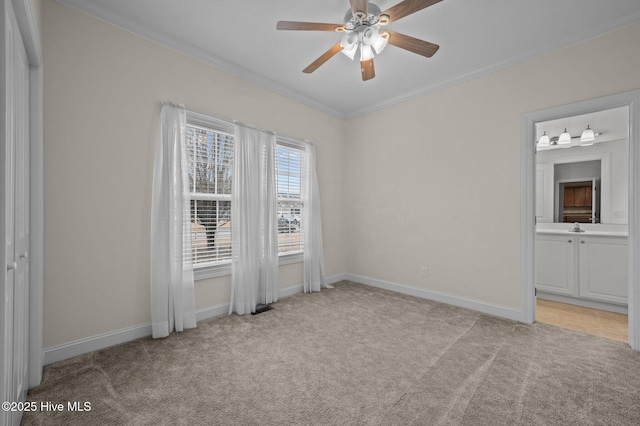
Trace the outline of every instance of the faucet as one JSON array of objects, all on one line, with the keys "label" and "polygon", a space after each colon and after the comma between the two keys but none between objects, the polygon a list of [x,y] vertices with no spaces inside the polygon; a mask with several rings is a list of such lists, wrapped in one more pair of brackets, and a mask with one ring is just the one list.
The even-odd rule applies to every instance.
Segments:
[{"label": "faucet", "polygon": [[583,229],[582,231],[578,222],[574,222],[573,228],[568,231],[573,232],[584,232]]}]

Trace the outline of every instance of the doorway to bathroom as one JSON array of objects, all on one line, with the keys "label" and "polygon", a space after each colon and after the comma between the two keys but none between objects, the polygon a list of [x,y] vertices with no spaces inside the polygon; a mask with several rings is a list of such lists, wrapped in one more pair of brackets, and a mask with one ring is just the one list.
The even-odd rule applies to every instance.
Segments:
[{"label": "doorway to bathroom", "polygon": [[[621,315],[628,313],[628,343],[638,351],[640,342],[638,331],[638,269],[634,261],[640,251],[637,237],[639,188],[635,185],[640,171],[639,136],[637,132],[640,121],[639,105],[640,91],[634,91],[531,113],[524,116],[522,139],[522,285],[523,321],[531,323],[545,319],[543,306],[540,319],[536,314],[537,298],[578,308],[595,309]],[[583,143],[580,131],[596,128],[590,123],[582,123],[574,129],[554,129],[555,124],[563,125],[576,118],[594,119],[591,115],[621,108],[629,123],[622,129],[624,137],[615,136],[611,141],[604,141],[606,133],[615,134],[614,130],[601,127],[595,131],[595,144]],[[559,158],[567,155],[583,162],[581,175],[566,176],[564,171],[554,166],[570,162]],[[560,139],[560,133],[570,133],[566,147],[553,146],[553,138]],[[612,183],[620,181],[621,164],[626,170],[622,192]],[[600,164],[601,176],[593,175],[594,160],[604,160]],[[540,146],[539,141],[546,131],[550,137],[548,146]],[[613,146],[623,139],[628,145],[623,149]],[[579,223],[579,232],[570,232],[575,222]],[[545,164],[546,174],[541,172],[540,163]],[[616,281],[613,287],[608,286],[608,281]]]}]

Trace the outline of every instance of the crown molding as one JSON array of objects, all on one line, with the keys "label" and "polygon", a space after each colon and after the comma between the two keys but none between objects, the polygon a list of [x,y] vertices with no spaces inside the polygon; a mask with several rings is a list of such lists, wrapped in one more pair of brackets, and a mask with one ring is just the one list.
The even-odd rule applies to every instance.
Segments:
[{"label": "crown molding", "polygon": [[347,119],[364,115],[431,93],[507,68],[562,49],[567,48],[624,28],[640,22],[640,12],[634,14],[626,15],[618,21],[598,26],[585,28],[582,32],[570,34],[563,38],[555,40],[552,44],[548,44],[542,47],[523,52],[516,56],[501,61],[495,62],[473,70],[456,74],[448,78],[438,80],[397,96],[345,114]]},{"label": "crown molding", "polygon": [[626,15],[619,20],[595,26],[585,27],[583,31],[570,34],[542,47],[523,52],[516,56],[459,73],[449,77],[426,83],[412,90],[356,110],[346,111],[333,107],[300,93],[250,70],[214,55],[192,45],[168,36],[162,32],[151,30],[131,20],[106,12],[93,4],[86,4],[80,0],[53,0],[59,3],[84,13],[204,63],[315,109],[341,119],[348,119],[368,114],[428,94],[501,70],[558,50],[569,47],[640,22],[640,12]]}]

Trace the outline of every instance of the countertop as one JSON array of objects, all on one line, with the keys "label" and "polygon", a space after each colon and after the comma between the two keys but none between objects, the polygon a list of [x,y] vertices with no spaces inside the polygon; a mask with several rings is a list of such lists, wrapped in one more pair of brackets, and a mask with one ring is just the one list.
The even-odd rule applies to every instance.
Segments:
[{"label": "countertop", "polygon": [[585,237],[590,236],[615,237],[621,237],[628,238],[628,232],[604,231],[597,231],[587,230],[584,232],[571,232],[567,229],[563,230],[559,229],[537,229],[535,233],[540,234],[566,235],[581,236]]}]

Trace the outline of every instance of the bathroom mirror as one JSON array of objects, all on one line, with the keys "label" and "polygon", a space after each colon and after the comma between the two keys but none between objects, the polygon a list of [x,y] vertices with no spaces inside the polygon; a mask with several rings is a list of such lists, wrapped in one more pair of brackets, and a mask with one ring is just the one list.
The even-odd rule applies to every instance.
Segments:
[{"label": "bathroom mirror", "polygon": [[567,118],[536,123],[536,223],[583,223],[628,224],[628,200],[629,108],[627,106]]}]

